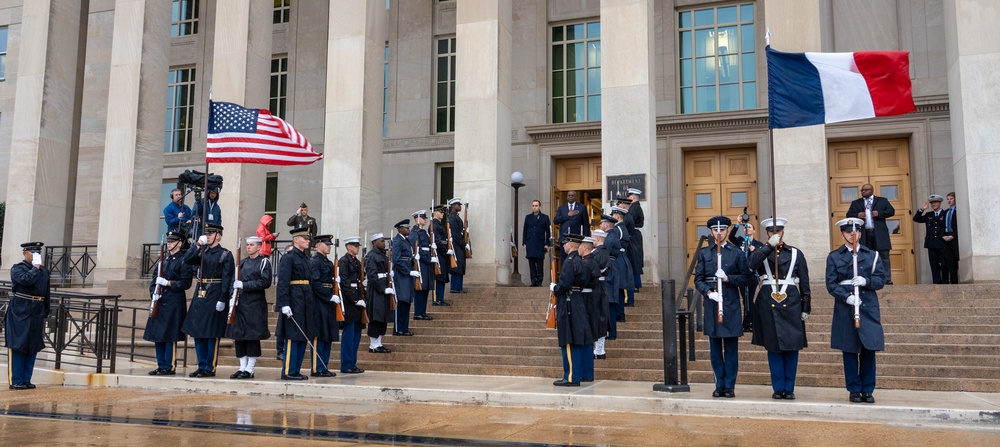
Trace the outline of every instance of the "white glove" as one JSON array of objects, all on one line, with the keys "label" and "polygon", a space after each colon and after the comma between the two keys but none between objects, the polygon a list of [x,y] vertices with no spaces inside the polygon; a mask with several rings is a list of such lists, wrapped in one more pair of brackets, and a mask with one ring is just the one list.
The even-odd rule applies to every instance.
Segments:
[{"label": "white glove", "polygon": [[356,304],[358,306],[365,308],[366,306],[366,304],[364,300],[358,300]]},{"label": "white glove", "polygon": [[809,316],[809,314],[805,312],[802,312],[801,315],[801,319],[803,322],[807,320]]},{"label": "white glove", "polygon": [[436,250],[437,248],[437,247],[436,243],[431,243],[430,246],[431,248]]},{"label": "white glove", "polygon": [[768,245],[775,247],[780,243],[781,237],[779,234],[773,234],[768,240]]},{"label": "white glove", "polygon": [[848,296],[846,300],[847,304],[853,306],[857,306],[861,304],[861,300],[856,296],[852,294]]},{"label": "white glove", "polygon": [[330,301],[336,304],[340,304],[341,302],[341,298],[337,295],[332,295],[330,299]]},{"label": "white glove", "polygon": [[386,288],[385,291],[385,295],[394,295],[395,293],[394,289],[392,288]]},{"label": "white glove", "polygon": [[338,284],[342,281],[340,280],[339,276],[335,276],[337,277],[334,277],[334,281]]},{"label": "white glove", "polygon": [[161,297],[161,295],[157,294],[152,294],[152,296],[151,296],[153,301],[158,301]]},{"label": "white glove", "polygon": [[394,270],[390,270],[389,274],[390,278],[394,278],[395,275]]},{"label": "white glove", "polygon": [[168,285],[168,281],[165,278],[161,277],[157,277],[155,281],[156,284],[162,286],[166,286]]},{"label": "white glove", "polygon": [[32,253],[32,265],[42,265],[42,259],[40,253]]},{"label": "white glove", "polygon": [[438,258],[436,256],[431,258],[431,263],[436,264],[440,263],[439,262]]},{"label": "white glove", "polygon": [[235,306],[235,296],[229,300],[229,305],[231,308]]},{"label": "white glove", "polygon": [[549,289],[554,292],[555,286],[556,288],[556,283],[550,283]]},{"label": "white glove", "polygon": [[218,311],[220,312],[224,310],[226,306],[226,303],[222,301],[218,301],[216,305],[216,311]]},{"label": "white glove", "polygon": [[467,251],[471,251],[471,246],[468,244],[465,245],[465,250]]},{"label": "white glove", "polygon": [[243,287],[243,282],[239,280],[234,280],[233,287],[233,289],[242,289]]},{"label": "white glove", "polygon": [[866,278],[859,276],[855,276],[857,277],[852,278],[851,283],[854,287],[855,286],[863,287],[867,285],[867,281]]},{"label": "white glove", "polygon": [[722,298],[723,300],[722,294],[718,292],[711,292],[708,294],[708,298],[720,304],[722,303]]},{"label": "white glove", "polygon": [[199,237],[197,241],[197,245],[201,246],[207,244],[207,236],[205,235],[203,235]]},{"label": "white glove", "polygon": [[416,278],[420,278],[421,276],[420,272],[415,270],[411,271],[409,273],[410,276]]},{"label": "white glove", "polygon": [[715,273],[715,277],[722,279],[724,282],[728,282],[728,277],[725,272],[722,269],[718,269]]},{"label": "white glove", "polygon": [[291,306],[283,306],[281,309],[281,313],[288,317],[291,317],[292,315],[292,311],[290,307]]},{"label": "white glove", "polygon": [[416,259],[414,260],[420,261],[421,257],[419,253],[415,254],[414,258]]},{"label": "white glove", "polygon": [[363,287],[367,287],[368,283],[368,279],[366,278],[362,280],[362,285]]},{"label": "white glove", "polygon": [[450,255],[454,255],[454,251],[449,249],[450,250],[447,250],[446,254]]}]

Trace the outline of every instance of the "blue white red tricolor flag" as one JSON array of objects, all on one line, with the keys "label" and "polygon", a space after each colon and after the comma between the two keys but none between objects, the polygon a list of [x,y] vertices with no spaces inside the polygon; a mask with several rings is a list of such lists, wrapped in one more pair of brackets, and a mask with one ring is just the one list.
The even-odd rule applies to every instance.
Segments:
[{"label": "blue white red tricolor flag", "polygon": [[833,123],[868,118],[905,114],[916,110],[913,100],[909,70],[908,51],[879,51],[844,53],[788,53],[772,50],[769,45],[766,49],[768,77],[769,127],[773,129]]},{"label": "blue white red tricolor flag", "polygon": [[311,145],[301,134],[285,121],[272,115],[265,109],[250,109],[231,103],[210,101],[207,143],[207,163],[247,163],[273,165],[306,165],[311,164],[323,158],[323,154],[316,153]]}]

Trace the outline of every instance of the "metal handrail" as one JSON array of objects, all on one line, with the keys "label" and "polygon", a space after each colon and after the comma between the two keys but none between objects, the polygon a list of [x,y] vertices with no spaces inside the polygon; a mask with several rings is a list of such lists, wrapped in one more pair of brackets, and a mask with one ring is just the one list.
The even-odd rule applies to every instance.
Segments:
[{"label": "metal handrail", "polygon": [[92,286],[92,275],[97,263],[95,258],[97,245],[68,245],[64,246],[45,246],[44,265],[50,270],[50,284],[54,287],[85,287]]},{"label": "metal handrail", "polygon": [[681,303],[686,301],[681,299],[688,287],[695,270],[699,253],[708,240],[708,236],[703,235],[699,239],[698,244],[685,275],[683,281],[677,289],[677,294],[675,298],[677,309],[680,310]]},{"label": "metal handrail", "polygon": [[[116,329],[129,331],[129,347],[128,356],[130,361],[135,361],[136,358],[150,359],[156,361],[155,353],[144,353],[138,350],[137,337],[141,338],[145,328],[144,324],[140,326],[140,320],[149,313],[149,306],[138,306],[120,305],[118,309],[126,315],[118,321],[131,322],[127,324],[118,324]],[[178,359],[183,367],[187,367],[188,363],[189,340],[186,336],[183,342],[182,356]]]},{"label": "metal handrail", "polygon": [[143,243],[140,277],[144,279],[150,279],[154,277],[155,268],[160,256],[161,246],[159,243]]}]

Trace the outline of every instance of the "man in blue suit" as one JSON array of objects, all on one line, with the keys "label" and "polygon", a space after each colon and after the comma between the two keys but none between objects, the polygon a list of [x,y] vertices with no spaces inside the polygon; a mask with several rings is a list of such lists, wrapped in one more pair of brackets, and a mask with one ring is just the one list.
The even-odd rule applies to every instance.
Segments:
[{"label": "man in blue suit", "polygon": [[532,200],[532,213],[525,217],[523,227],[522,244],[526,258],[529,263],[531,286],[536,287],[540,286],[543,278],[543,268],[544,258],[549,249],[549,242],[551,238],[550,221],[547,215],[540,212],[541,204],[539,200]]},{"label": "man in blue suit", "polygon": [[[565,234],[579,234],[583,236],[590,236],[590,225],[585,205],[577,202],[577,191],[572,190],[567,192],[567,203],[560,206],[554,219],[554,224],[560,225],[559,234],[559,242],[562,243],[565,239]],[[565,258],[565,252],[562,257]]]}]

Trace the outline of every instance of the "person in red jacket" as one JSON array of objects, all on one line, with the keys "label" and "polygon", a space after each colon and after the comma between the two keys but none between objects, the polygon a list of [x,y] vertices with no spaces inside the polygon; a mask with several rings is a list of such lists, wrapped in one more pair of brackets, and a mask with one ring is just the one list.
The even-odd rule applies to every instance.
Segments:
[{"label": "person in red jacket", "polygon": [[256,236],[262,238],[261,247],[259,253],[265,257],[270,257],[272,252],[272,242],[275,240],[279,233],[271,233],[269,227],[274,217],[265,214],[260,220],[256,232]]}]

